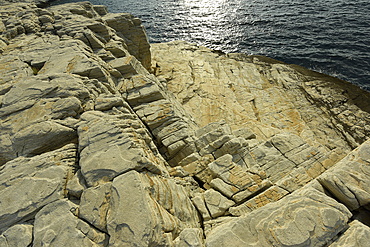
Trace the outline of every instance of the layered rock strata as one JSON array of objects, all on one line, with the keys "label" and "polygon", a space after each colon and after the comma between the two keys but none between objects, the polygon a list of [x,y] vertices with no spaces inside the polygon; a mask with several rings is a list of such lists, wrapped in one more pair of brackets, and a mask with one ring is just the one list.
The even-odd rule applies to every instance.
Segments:
[{"label": "layered rock strata", "polygon": [[370,139],[370,94],[346,82],[293,65],[289,65],[264,57],[239,54],[224,54],[181,41],[149,45],[140,20],[129,14],[110,14],[104,6],[93,5],[87,2],[45,7],[41,3],[0,1],[0,219],[0,246],[366,246],[370,241]]}]

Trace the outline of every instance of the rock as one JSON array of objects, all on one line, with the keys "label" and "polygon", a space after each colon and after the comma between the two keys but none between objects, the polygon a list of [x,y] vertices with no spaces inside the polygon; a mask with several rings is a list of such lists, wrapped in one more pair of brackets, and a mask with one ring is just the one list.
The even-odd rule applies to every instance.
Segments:
[{"label": "rock", "polygon": [[169,170],[169,174],[174,177],[185,177],[189,176],[189,173],[186,171],[180,166],[176,167],[171,167]]},{"label": "rock", "polygon": [[176,247],[200,247],[204,246],[202,232],[202,230],[198,228],[185,228],[180,234],[174,241]]},{"label": "rock", "polygon": [[107,14],[108,12],[107,7],[103,5],[94,5],[93,8],[99,15],[103,16]]},{"label": "rock", "polygon": [[329,155],[324,152],[320,152],[317,148],[311,146],[302,140],[299,136],[288,133],[281,133],[276,135],[275,135],[266,142],[263,143],[250,150],[250,157],[247,161],[257,164],[261,169],[265,171],[267,175],[272,182],[276,182],[282,178],[291,171],[299,167],[304,167],[308,173],[311,168],[311,173],[316,173],[321,174],[325,169],[322,164],[330,159]]},{"label": "rock", "polygon": [[70,128],[63,126],[52,121],[45,121],[45,122],[34,124],[29,126],[15,134],[13,138],[13,147],[14,151],[19,155],[24,156],[41,154],[41,153],[54,150],[68,143],[72,143],[76,141],[77,135],[76,131]]},{"label": "rock", "polygon": [[33,225],[29,224],[18,224],[9,228],[1,235],[0,236],[0,245],[6,247],[27,246],[31,245],[32,244],[33,236],[32,237],[33,229]]},{"label": "rock", "polygon": [[81,170],[78,170],[73,176],[72,178],[68,180],[66,188],[67,192],[68,190],[68,195],[73,197],[80,198],[82,193],[86,187],[85,182],[84,184],[84,179],[81,173]]},{"label": "rock", "polygon": [[157,101],[163,99],[165,99],[164,95],[162,91],[159,87],[156,80],[148,76],[138,75],[134,76],[123,84],[121,90],[127,94],[127,101],[134,107],[144,103],[149,103]]},{"label": "rock", "polygon": [[[263,179],[263,175],[252,173],[244,169],[238,165],[232,162],[232,155],[224,155],[208,165],[210,169],[216,177],[220,178],[224,182],[229,185],[232,185],[235,189],[232,194],[232,197],[236,202],[240,202],[246,198],[251,196],[261,190],[269,186],[271,182]],[[222,186],[226,188],[229,186]],[[220,191],[224,190],[224,194],[225,192],[224,188]]]},{"label": "rock", "polygon": [[98,231],[85,222],[77,218],[76,214],[78,209],[78,206],[67,200],[58,200],[46,206],[39,211],[35,217],[33,246],[37,247],[46,245],[55,246],[61,246],[68,242],[70,246],[106,246],[108,242],[108,235]]},{"label": "rock", "polygon": [[368,205],[370,202],[370,181],[369,177],[370,173],[369,165],[370,141],[367,141],[339,162],[330,170],[318,177],[318,181],[340,201],[346,205],[349,209],[354,210],[362,206]]},{"label": "rock", "polygon": [[195,206],[201,215],[204,221],[206,221],[211,219],[211,216],[209,211],[207,207],[205,202],[204,195],[203,193],[196,193],[192,199],[192,201]]},{"label": "rock", "polygon": [[301,167],[293,169],[293,170],[286,176],[282,179],[279,180],[276,184],[280,187],[290,192],[292,192],[302,187],[311,181],[313,178],[307,174],[306,170],[302,167]]},{"label": "rock", "polygon": [[204,199],[211,216],[214,218],[218,217],[225,214],[224,213],[228,210],[227,209],[235,204],[233,201],[229,200],[220,193],[212,189],[208,189],[204,194]]},{"label": "rock", "polygon": [[277,202],[268,204],[242,217],[237,218],[215,228],[207,235],[206,246],[272,246],[321,246],[326,244],[341,231],[345,229],[347,222],[351,216],[349,210],[341,204],[321,193],[312,189],[307,189],[298,193],[294,193],[285,197]]},{"label": "rock", "polygon": [[103,16],[103,20],[111,27],[115,30],[120,37],[124,39],[130,53],[138,59],[146,69],[149,69],[151,65],[151,57],[150,48],[146,34],[140,20],[134,17],[130,14],[123,14],[119,13],[115,14],[110,13]]},{"label": "rock", "polygon": [[25,221],[33,217],[41,208],[50,203],[64,197],[64,187],[66,183],[66,178],[68,173],[75,164],[76,160],[76,146],[70,144],[58,150],[46,153],[30,158],[19,157],[7,163],[1,168],[0,181],[0,196],[2,199],[0,206],[0,232],[5,230],[9,227],[16,223]]},{"label": "rock", "polygon": [[88,186],[95,186],[101,183],[112,181],[114,177],[134,169],[141,170],[148,170],[158,174],[166,174],[167,172],[164,167],[163,159],[156,156],[157,151],[152,143],[149,134],[136,116],[131,113],[126,114],[122,112],[118,112],[119,115],[112,115],[91,111],[85,113],[81,116],[84,121],[80,124],[78,131],[79,138],[80,162],[82,174],[86,180]]},{"label": "rock", "polygon": [[272,186],[266,190],[249,200],[237,206],[229,208],[229,212],[234,216],[241,216],[251,212],[252,211],[268,204],[268,203],[275,202],[279,200],[285,196],[289,194],[289,192],[281,188],[276,186]]},{"label": "rock", "polygon": [[3,98],[2,108],[0,109],[0,113],[2,121],[0,138],[2,138],[0,156],[0,165],[20,155],[30,156],[54,150],[68,143],[75,143],[77,139],[77,133],[74,124],[70,125],[64,121],[60,122],[59,120],[73,121],[83,110],[88,100],[94,98],[93,91],[98,89],[101,85],[95,86],[91,81],[75,76],[58,74],[54,76],[36,76],[28,80],[16,83],[7,91]]},{"label": "rock", "polygon": [[133,56],[128,56],[126,57],[118,58],[113,60],[109,62],[109,65],[120,72],[123,76],[123,77],[128,78],[134,75],[139,74],[146,74],[148,73],[138,60]]},{"label": "rock", "polygon": [[256,137],[256,136],[250,129],[243,127],[245,128],[237,129],[239,130],[234,130],[233,133],[236,137],[241,137],[247,140],[250,139],[255,139]]},{"label": "rock", "polygon": [[103,111],[112,109],[114,107],[124,106],[124,103],[122,97],[114,95],[99,95],[95,102],[95,110],[99,111]]},{"label": "rock", "polygon": [[105,184],[94,187],[91,187],[83,191],[83,194],[81,195],[81,199],[79,211],[79,217],[85,220],[103,232],[107,232],[106,228],[107,226],[106,218],[108,212],[111,195],[111,191],[112,183],[107,183]]},{"label": "rock", "polygon": [[344,232],[345,233],[338,238],[335,242],[328,246],[333,247],[339,247],[343,246],[354,247],[360,247],[367,246],[370,240],[370,228],[367,226],[356,220],[348,224],[350,225],[349,229]]},{"label": "rock", "polygon": [[167,79],[167,87],[177,98],[200,127],[225,119],[232,129],[249,128],[259,140],[265,140],[271,137],[270,133],[288,132],[299,136],[311,146],[316,147],[321,145],[330,150],[335,149],[343,155],[367,139],[369,133],[365,123],[369,121],[369,107],[363,104],[369,100],[370,95],[362,92],[353,85],[319,73],[313,72],[298,66],[285,64],[281,62],[260,56],[248,56],[237,54],[220,55],[206,48],[180,41],[151,45],[151,51],[153,55],[152,62],[156,67],[156,75]]},{"label": "rock", "polygon": [[[131,171],[114,179],[112,185],[112,193],[110,210],[108,213],[108,232],[110,236],[110,246],[134,245],[140,246],[157,245],[169,245],[168,239],[163,237],[165,232],[171,232],[176,233],[179,229],[188,228],[199,228],[198,223],[197,215],[194,208],[184,192],[180,187],[167,180],[159,180],[154,177],[141,174],[135,171]],[[150,188],[154,189],[154,194],[150,193]],[[159,199],[157,202],[155,198]]]},{"label": "rock", "polygon": [[109,14],[104,6],[84,2],[47,6],[44,0],[0,0],[0,246],[284,246],[366,245],[368,241],[369,209],[370,120],[369,93],[343,81],[293,65],[288,65],[266,57],[221,53],[181,41],[152,45],[152,58],[144,28],[139,19],[129,14]]},{"label": "rock", "polygon": [[222,179],[218,178],[214,178],[210,183],[211,187],[217,190],[223,194],[224,195],[230,198],[236,193],[240,190],[236,187],[237,186],[231,185],[225,182]]}]

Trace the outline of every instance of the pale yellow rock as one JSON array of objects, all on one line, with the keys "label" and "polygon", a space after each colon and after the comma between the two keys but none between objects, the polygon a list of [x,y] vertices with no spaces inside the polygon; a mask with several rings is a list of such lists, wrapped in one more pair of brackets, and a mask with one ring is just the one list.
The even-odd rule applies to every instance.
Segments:
[{"label": "pale yellow rock", "polygon": [[201,229],[197,228],[185,228],[180,234],[174,241],[175,245],[175,247],[203,247],[204,245],[203,236],[203,232]]},{"label": "pale yellow rock", "polygon": [[170,179],[166,180],[149,174],[141,174],[135,171],[130,171],[114,179],[112,186],[112,194],[110,202],[110,209],[107,216],[107,229],[110,236],[109,246],[148,246],[152,245],[157,246],[167,246],[172,244],[172,240],[163,237],[165,233],[180,234],[179,229],[190,228],[199,228],[198,216],[195,208],[188,197],[185,189]]},{"label": "pale yellow rock", "polygon": [[335,242],[328,246],[331,247],[365,247],[369,245],[370,241],[370,228],[366,225],[356,220],[348,224],[350,225],[349,229],[346,230],[343,235],[340,236]]},{"label": "pale yellow rock", "polygon": [[76,146],[71,144],[57,150],[29,158],[21,157],[8,162],[1,167],[0,182],[0,196],[2,199],[0,205],[0,230],[1,232],[16,223],[27,219],[47,204],[64,197],[64,187],[66,183],[66,178],[71,171],[76,162]]},{"label": "pale yellow rock", "polygon": [[333,241],[340,246],[367,246],[369,210],[370,118],[369,93],[343,81],[293,65],[288,65],[266,57],[237,54],[225,54],[180,41],[163,44],[153,44],[153,60],[142,22],[130,14],[109,14],[105,6],[95,6],[87,2],[38,7],[45,0],[0,0],[0,246],[180,246],[329,246]]},{"label": "pale yellow rock", "polygon": [[218,217],[225,214],[224,213],[228,210],[227,209],[235,204],[232,200],[230,200],[225,197],[219,192],[216,191],[212,189],[208,189],[204,194],[204,199],[211,216],[214,218]]},{"label": "pale yellow rock", "polygon": [[346,207],[316,190],[309,188],[285,197],[277,202],[268,204],[244,216],[233,219],[213,229],[207,234],[206,243],[207,247],[218,246],[272,246],[321,246],[326,244],[341,231],[345,229],[347,222],[351,216],[350,212]]},{"label": "pale yellow rock", "polygon": [[75,204],[66,199],[62,200],[58,200],[47,205],[40,210],[35,217],[33,237],[34,235],[33,246],[38,247],[45,246],[61,246],[68,242],[71,247],[86,246],[106,246],[108,243],[108,235],[99,231],[92,227],[87,223],[83,221],[76,216],[76,212],[78,211],[78,205]]},{"label": "pale yellow rock", "polygon": [[[364,103],[369,101],[370,95],[343,81],[296,66],[288,65],[275,60],[259,56],[247,56],[240,54],[219,55],[206,48],[180,41],[175,41],[168,43],[152,45],[153,63],[157,69],[156,74],[164,77],[168,80],[167,87],[184,106],[200,126],[224,119],[234,129],[246,127],[254,132],[259,139],[265,139],[272,136],[267,133],[283,130],[300,136],[311,145],[318,147],[322,145],[329,149],[338,148],[342,155],[365,140],[370,133],[366,126],[370,119],[369,106]],[[345,116],[345,109],[352,109]],[[353,99],[357,97],[354,101],[344,100],[349,98]]]},{"label": "pale yellow rock", "polygon": [[229,211],[232,215],[237,216],[241,216],[266,205],[269,203],[278,201],[279,200],[288,194],[289,194],[289,192],[281,188],[276,186],[273,186],[264,191],[251,199],[235,207],[233,207],[229,208]]},{"label": "pale yellow rock", "polygon": [[33,243],[32,242],[33,225],[29,224],[18,224],[9,228],[1,235],[0,236],[0,246],[5,247],[13,247],[28,246]]},{"label": "pale yellow rock", "polygon": [[368,140],[327,171],[316,179],[339,200],[352,210],[358,209],[359,207],[368,205],[370,202],[370,181],[369,177],[370,173],[370,140]]}]

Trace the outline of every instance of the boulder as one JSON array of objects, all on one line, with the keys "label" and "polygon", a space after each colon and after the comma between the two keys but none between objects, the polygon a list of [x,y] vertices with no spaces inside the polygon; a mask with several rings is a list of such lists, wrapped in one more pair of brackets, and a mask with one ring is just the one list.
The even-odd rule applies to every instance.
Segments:
[{"label": "boulder", "polygon": [[20,157],[8,162],[1,168],[0,181],[0,197],[2,198],[0,206],[0,231],[4,231],[9,227],[16,223],[25,221],[32,218],[41,208],[50,203],[64,197],[66,180],[68,174],[76,162],[76,149],[75,145],[71,144],[60,149],[30,158]]},{"label": "boulder", "polygon": [[107,225],[108,232],[110,236],[110,246],[134,245],[138,246],[161,245],[171,245],[172,239],[170,243],[165,233],[179,234],[180,230],[186,228],[199,228],[198,217],[195,209],[190,201],[187,197],[184,189],[174,183],[170,180],[165,180],[152,176],[139,173],[135,171],[130,171],[114,179],[112,185],[112,192],[110,204],[110,211],[108,212]]},{"label": "boulder", "polygon": [[176,247],[200,247],[204,246],[202,232],[202,230],[198,228],[185,228],[180,234],[174,241]]},{"label": "boulder", "polygon": [[63,246],[66,242],[71,246],[107,246],[109,236],[99,231],[77,217],[78,206],[65,199],[63,200],[58,200],[42,208],[35,216],[34,229],[34,234],[33,246],[38,247],[47,245],[52,246]]},{"label": "boulder", "polygon": [[147,131],[140,121],[135,115],[118,111],[116,116],[108,113],[103,113],[96,111],[85,112],[81,117],[84,120],[80,125],[78,129],[81,172],[89,186],[95,186],[99,184],[111,181],[117,176],[131,170],[148,170],[154,173],[161,174],[166,174],[167,172],[164,167],[164,162],[162,158],[157,156],[158,151],[153,144]]},{"label": "boulder", "polygon": [[136,57],[142,64],[146,69],[150,69],[151,63],[151,57],[150,48],[146,34],[140,20],[134,17],[130,14],[114,13],[109,13],[103,16],[103,20],[107,23],[107,25],[115,30],[120,37],[124,39],[128,49],[129,53]]},{"label": "boulder", "polygon": [[363,247],[368,245],[370,241],[370,228],[366,225],[356,220],[349,224],[349,229],[348,229],[335,241],[331,244],[330,243],[329,247],[340,247],[344,246],[349,247]]},{"label": "boulder", "polygon": [[244,216],[232,220],[215,228],[207,235],[206,242],[206,246],[272,246],[321,246],[326,244],[340,232],[346,228],[348,221],[352,215],[346,207],[316,190],[308,188],[285,197],[277,202],[271,203],[252,212]]},{"label": "boulder", "polygon": [[355,210],[362,206],[368,205],[370,202],[370,181],[369,177],[370,173],[370,141],[367,141],[339,162],[330,170],[318,177],[318,181],[329,191],[333,194],[333,196],[346,205],[350,210]]},{"label": "boulder", "polygon": [[79,210],[79,217],[85,220],[100,230],[106,232],[107,223],[106,220],[108,210],[111,196],[111,191],[112,183],[107,183],[105,184],[99,185],[95,187],[91,187],[83,191],[81,196],[81,200]]},{"label": "boulder", "polygon": [[32,232],[33,234],[33,225],[29,224],[17,224],[9,228],[1,235],[0,236],[0,246],[7,247],[26,246],[30,246],[28,245],[32,244],[33,237]]}]

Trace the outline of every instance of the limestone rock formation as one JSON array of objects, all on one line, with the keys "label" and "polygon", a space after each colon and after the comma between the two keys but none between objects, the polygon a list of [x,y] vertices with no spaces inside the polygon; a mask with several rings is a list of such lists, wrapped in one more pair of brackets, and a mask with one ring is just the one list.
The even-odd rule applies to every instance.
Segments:
[{"label": "limestone rock formation", "polygon": [[293,65],[289,65],[266,57],[237,54],[224,54],[181,41],[150,45],[140,20],[128,13],[108,13],[107,7],[86,2],[47,6],[44,1],[0,0],[0,246],[171,246],[184,247],[189,246],[367,246],[369,242],[370,208],[370,94],[346,82]]}]

